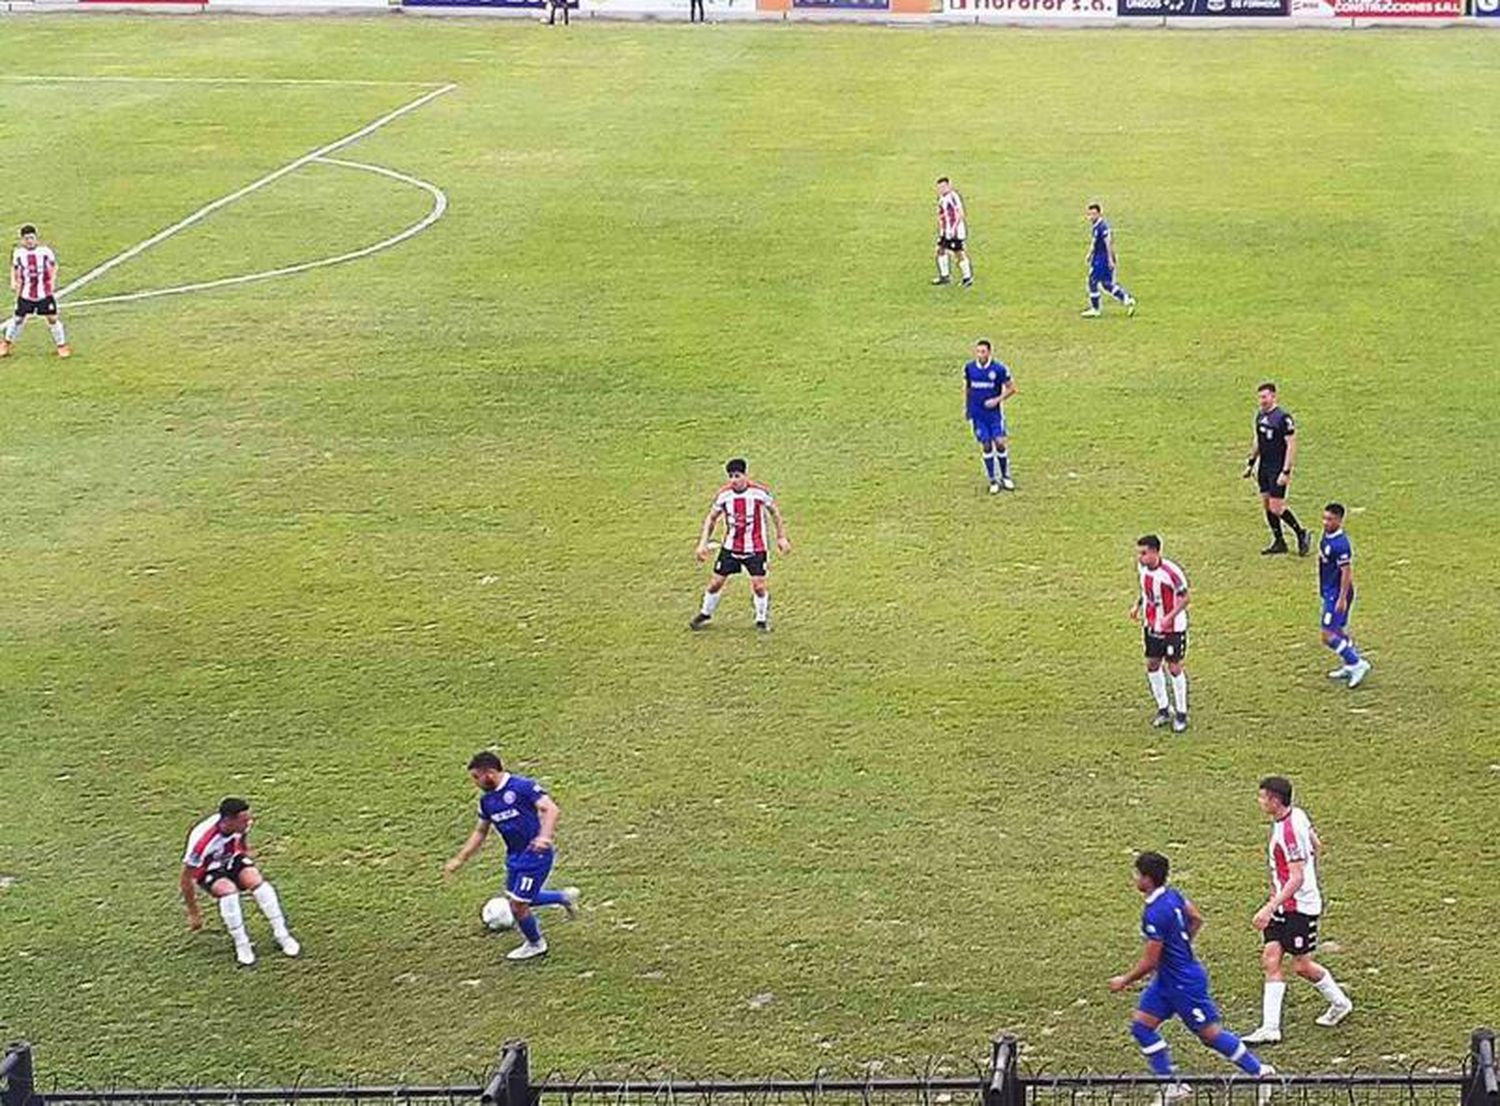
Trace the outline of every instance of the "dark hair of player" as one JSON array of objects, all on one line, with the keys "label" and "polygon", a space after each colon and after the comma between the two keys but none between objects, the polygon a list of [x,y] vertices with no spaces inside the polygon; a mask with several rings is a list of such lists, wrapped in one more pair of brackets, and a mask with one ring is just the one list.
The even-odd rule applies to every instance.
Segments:
[{"label": "dark hair of player", "polygon": [[1260,384],[1257,389],[1258,392],[1269,392],[1275,395],[1278,390],[1274,382],[1267,381]]},{"label": "dark hair of player", "polygon": [[1324,509],[1332,513],[1341,519],[1345,516],[1346,512],[1344,505],[1335,501],[1326,504]]},{"label": "dark hair of player", "polygon": [[947,176],[941,176],[937,179],[936,183],[940,184],[945,183],[951,183]]},{"label": "dark hair of player", "polygon": [[1156,534],[1146,534],[1137,539],[1137,545],[1159,553],[1161,547],[1161,540]]},{"label": "dark hair of player", "polygon": [[219,816],[223,819],[232,818],[250,809],[250,805],[246,800],[236,797],[226,797],[220,802],[218,810]]},{"label": "dark hair of player", "polygon": [[476,753],[468,763],[468,770],[473,771],[479,770],[484,771],[498,771],[503,770],[503,764],[500,757],[496,753],[487,750]]},{"label": "dark hair of player", "polygon": [[22,237],[29,235],[33,235],[37,234],[37,228],[31,224],[26,224],[21,226],[19,232]]},{"label": "dark hair of player", "polygon": [[1157,888],[1166,884],[1169,872],[1169,861],[1164,855],[1148,851],[1138,854],[1135,863],[1136,870],[1142,875],[1148,878]]},{"label": "dark hair of player", "polygon": [[1091,202],[1086,206],[1089,211],[1099,212],[1102,213],[1102,207],[1096,200],[1095,202]]},{"label": "dark hair of player", "polygon": [[728,461],[725,466],[726,473],[730,475],[745,474],[748,468],[746,460],[742,458],[733,458]]},{"label": "dark hair of player", "polygon": [[1278,776],[1269,776],[1262,779],[1259,783],[1259,789],[1266,791],[1277,797],[1284,806],[1290,806],[1293,792],[1292,783],[1284,777]]},{"label": "dark hair of player", "polygon": [[981,346],[988,350],[992,348],[992,344],[988,338],[981,338],[977,340],[976,345]]}]

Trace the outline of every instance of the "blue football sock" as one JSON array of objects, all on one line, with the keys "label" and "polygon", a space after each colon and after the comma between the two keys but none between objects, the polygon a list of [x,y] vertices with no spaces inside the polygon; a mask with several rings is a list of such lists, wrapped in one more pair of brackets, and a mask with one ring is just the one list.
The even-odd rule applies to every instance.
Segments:
[{"label": "blue football sock", "polygon": [[1091,292],[1089,295],[1089,301],[1092,309],[1097,310],[1100,308],[1101,298],[1099,293],[1095,292]]},{"label": "blue football sock", "polygon": [[543,890],[537,893],[533,901],[534,906],[552,906],[566,904],[567,898],[561,891],[549,890]]},{"label": "blue football sock", "polygon": [[1000,473],[1003,478],[1009,478],[1010,468],[1008,453],[1008,449],[1002,449],[996,453],[996,458],[998,462]]},{"label": "blue football sock", "polygon": [[1248,1049],[1236,1035],[1222,1028],[1217,1037],[1209,1044],[1212,1048],[1249,1075],[1256,1076],[1261,1074],[1262,1064],[1256,1055]]},{"label": "blue football sock", "polygon": [[1172,1075],[1175,1070],[1167,1043],[1156,1030],[1134,1020],[1131,1025],[1131,1034],[1137,1042],[1152,1072],[1162,1076]]},{"label": "blue football sock", "polygon": [[1343,662],[1351,667],[1360,663],[1360,657],[1351,640],[1343,635],[1337,635],[1328,643],[1330,649],[1336,653]]},{"label": "blue football sock", "polygon": [[517,920],[517,925],[523,935],[530,944],[538,944],[542,939],[541,928],[535,914],[527,914],[526,916]]},{"label": "blue football sock", "polygon": [[1130,298],[1128,291],[1121,286],[1117,284],[1111,287],[1110,292],[1119,302],[1124,303]]},{"label": "blue football sock", "polygon": [[993,483],[996,479],[995,464],[995,454],[987,451],[983,453],[983,461],[988,480]]}]

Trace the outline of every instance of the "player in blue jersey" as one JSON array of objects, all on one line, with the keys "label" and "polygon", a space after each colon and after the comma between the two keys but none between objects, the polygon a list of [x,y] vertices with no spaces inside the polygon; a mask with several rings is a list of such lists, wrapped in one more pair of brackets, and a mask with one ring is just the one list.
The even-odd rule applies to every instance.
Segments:
[{"label": "player in blue jersey", "polygon": [[974,348],[975,358],[964,365],[964,394],[965,416],[971,423],[974,435],[980,446],[990,494],[998,493],[1001,489],[1014,490],[1008,454],[1008,441],[1003,405],[1017,390],[1008,367],[992,358],[992,346],[988,339],[979,339]]},{"label": "player in blue jersey", "polygon": [[[1169,860],[1156,852],[1142,852],[1135,860],[1135,886],[1146,898],[1141,925],[1145,946],[1141,959],[1130,971],[1109,979],[1109,991],[1117,993],[1148,977],[1154,977],[1141,995],[1130,1030],[1154,1074],[1169,1078],[1177,1074],[1167,1043],[1158,1031],[1161,1024],[1176,1015],[1206,1044],[1252,1077],[1274,1076],[1275,1069],[1259,1060],[1235,1035],[1221,1026],[1219,1012],[1209,993],[1208,975],[1191,944],[1204,921],[1192,903],[1168,884]],[[1166,1084],[1157,1098],[1161,1104],[1191,1097],[1189,1087],[1175,1080]],[[1260,1088],[1260,1101],[1263,1105],[1269,1097],[1269,1083]]]},{"label": "player in blue jersey", "polygon": [[533,908],[554,905],[563,907],[571,917],[576,915],[579,890],[570,886],[559,891],[546,890],[545,884],[555,859],[554,832],[561,811],[539,782],[506,772],[499,755],[485,750],[475,755],[468,764],[470,776],[481,793],[478,823],[458,852],[445,864],[444,875],[452,875],[482,847],[491,828],[502,837],[506,848],[506,893],[511,902],[513,916],[526,942],[507,954],[510,960],[524,960],[545,955],[549,951]]},{"label": "player in blue jersey", "polygon": [[1101,291],[1114,297],[1125,306],[1128,315],[1134,315],[1137,301],[1124,287],[1116,282],[1117,257],[1110,227],[1102,215],[1102,208],[1096,201],[1087,206],[1087,216],[1091,225],[1091,239],[1088,257],[1090,268],[1087,286],[1090,306],[1082,312],[1083,317],[1092,318],[1101,316]]},{"label": "player in blue jersey", "polygon": [[1323,517],[1323,533],[1320,539],[1318,559],[1322,608],[1321,619],[1321,634],[1324,644],[1337,654],[1343,664],[1328,674],[1331,679],[1348,681],[1350,687],[1356,687],[1365,679],[1372,667],[1371,662],[1361,657],[1347,631],[1347,622],[1355,597],[1352,569],[1352,546],[1343,528],[1345,509],[1341,503],[1331,502],[1325,506]]}]

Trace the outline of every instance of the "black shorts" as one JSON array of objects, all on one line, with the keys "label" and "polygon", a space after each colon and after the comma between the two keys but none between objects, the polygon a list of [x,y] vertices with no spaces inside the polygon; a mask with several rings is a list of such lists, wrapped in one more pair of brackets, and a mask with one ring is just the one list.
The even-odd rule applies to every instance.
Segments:
[{"label": "black shorts", "polygon": [[735,554],[722,547],[714,566],[714,572],[721,576],[731,576],[745,570],[751,577],[764,577],[767,573],[767,553]]},{"label": "black shorts", "polygon": [[1278,484],[1282,466],[1279,463],[1272,468],[1258,467],[1257,472],[1257,480],[1260,494],[1275,498],[1285,498],[1288,490],[1285,485]]},{"label": "black shorts", "polygon": [[937,239],[937,245],[939,249],[954,252],[963,252],[965,249],[965,240],[961,238],[953,238],[945,237],[940,235]]},{"label": "black shorts", "polygon": [[1296,912],[1289,914],[1278,912],[1263,932],[1264,943],[1278,943],[1284,951],[1295,956],[1306,955],[1315,951],[1318,944],[1319,916]]},{"label": "black shorts", "polygon": [[31,300],[23,298],[17,298],[14,314],[16,318],[23,318],[29,315],[52,316],[58,314],[55,297],[49,296],[39,300]]},{"label": "black shorts", "polygon": [[238,854],[220,862],[209,865],[197,878],[198,884],[206,891],[210,891],[214,882],[227,878],[239,887],[241,874],[247,869],[256,867],[254,859],[246,854]]},{"label": "black shorts", "polygon": [[1180,661],[1184,659],[1187,651],[1187,632],[1172,632],[1158,635],[1146,630],[1143,635],[1145,656],[1151,659],[1165,659],[1173,661]]}]

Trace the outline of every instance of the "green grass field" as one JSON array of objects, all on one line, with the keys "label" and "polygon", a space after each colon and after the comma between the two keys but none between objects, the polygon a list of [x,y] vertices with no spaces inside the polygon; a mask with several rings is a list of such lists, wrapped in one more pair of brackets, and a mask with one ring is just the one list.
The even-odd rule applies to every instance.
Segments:
[{"label": "green grass field", "polygon": [[[992,1030],[1014,1028],[1037,1065],[1136,1069],[1126,1000],[1103,987],[1138,951],[1131,850],[1163,847],[1210,922],[1199,944],[1232,1028],[1256,1023],[1264,834],[1253,785],[1268,770],[1291,774],[1327,845],[1327,958],[1360,1007],[1339,1030],[1315,1030],[1316,994],[1293,986],[1281,1069],[1455,1065],[1472,1026],[1500,1016],[1500,740],[1495,733],[1500,504],[1494,490],[1500,37],[1475,33],[1156,33],[581,25],[567,34],[507,21],[70,18],[7,21],[6,73],[455,81],[458,89],[341,153],[435,182],[453,206],[429,232],[368,260],[266,283],[71,313],[72,361],[55,361],[36,323],[0,374],[0,876],[0,1033],[32,1037],[47,1075],[98,1080],[472,1073],[513,1035],[531,1039],[539,1065],[765,1071],[980,1050]],[[205,204],[413,99],[419,87],[3,82],[1,224],[39,221],[71,278]],[[420,192],[314,164],[254,194],[91,284],[90,297],[207,279],[338,253],[394,233],[427,210]],[[476,918],[499,867],[492,852],[447,886],[438,872],[472,822],[467,756],[490,742],[551,786],[563,808],[558,876],[587,894],[582,923],[550,922],[550,960],[517,967]],[[1257,557],[1265,526],[1240,472],[1258,380],[1278,380],[1304,440],[1291,501],[1305,520],[1341,497],[1359,555],[1355,631],[1377,668],[1353,694],[1325,680],[1312,562]],[[186,830],[231,791],[254,800],[261,857],[307,950],[289,963],[250,911],[262,964],[238,973],[218,919],[189,935],[174,886]],[[757,640],[739,580],[709,634],[686,633],[705,576],[691,550],[724,457],[743,451],[780,496],[797,548],[774,567],[775,634]],[[1193,578],[1193,731],[1180,739],[1153,732],[1131,603],[1134,536],[1156,529]],[[978,334],[991,335],[1022,387],[1010,410],[1018,494],[989,498],[959,403],[958,369]],[[1141,314],[1081,321],[1086,199],[1104,200]],[[931,180],[942,171],[965,193],[979,280],[973,293],[930,288]],[[1199,1071],[1222,1065],[1174,1030],[1179,1057]]]}]

